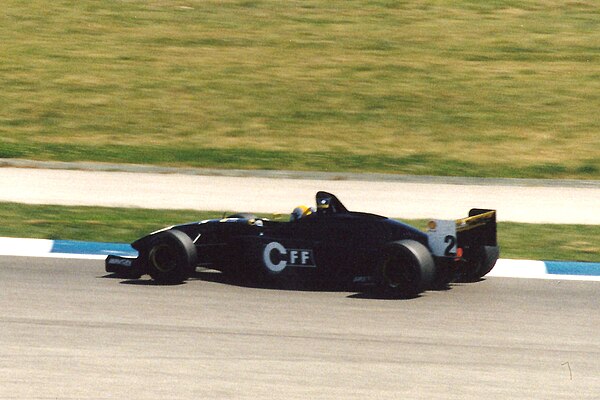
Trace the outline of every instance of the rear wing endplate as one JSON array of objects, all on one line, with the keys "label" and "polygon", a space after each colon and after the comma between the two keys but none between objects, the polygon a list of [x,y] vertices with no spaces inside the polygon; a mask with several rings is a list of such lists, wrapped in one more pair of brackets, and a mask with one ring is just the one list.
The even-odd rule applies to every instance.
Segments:
[{"label": "rear wing endplate", "polygon": [[440,257],[460,257],[463,249],[480,246],[497,246],[497,234],[496,211],[487,209],[471,209],[468,217],[456,220],[433,220],[428,223],[428,228],[427,233],[429,246],[433,254]]}]

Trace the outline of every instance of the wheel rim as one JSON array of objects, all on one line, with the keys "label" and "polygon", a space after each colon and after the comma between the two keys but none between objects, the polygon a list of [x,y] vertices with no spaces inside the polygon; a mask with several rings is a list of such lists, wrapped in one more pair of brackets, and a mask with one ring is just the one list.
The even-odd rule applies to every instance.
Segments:
[{"label": "wheel rim", "polygon": [[390,255],[385,261],[383,269],[383,277],[387,285],[391,288],[397,288],[411,286],[418,281],[419,277],[414,264],[410,258],[404,258],[396,252]]},{"label": "wheel rim", "polygon": [[149,256],[149,260],[152,266],[157,270],[161,272],[167,272],[171,271],[175,269],[177,264],[175,255],[169,246],[165,244],[160,244],[153,247],[150,251]]}]

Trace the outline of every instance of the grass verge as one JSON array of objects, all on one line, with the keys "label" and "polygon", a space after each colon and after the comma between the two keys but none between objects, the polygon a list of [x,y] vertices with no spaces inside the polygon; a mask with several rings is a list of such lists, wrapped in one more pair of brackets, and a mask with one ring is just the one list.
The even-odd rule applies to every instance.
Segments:
[{"label": "grass verge", "polygon": [[[4,221],[0,228],[0,236],[34,238],[79,240],[109,242],[123,242],[128,243],[152,231],[177,223],[222,217],[227,212],[202,212],[186,210],[155,210],[88,207],[73,207],[0,203],[0,220]],[[508,223],[498,223],[498,236],[503,258],[580,261],[600,262],[600,226]],[[426,220],[403,220],[418,227],[425,227]],[[288,215],[263,215],[273,219],[285,219]]]}]

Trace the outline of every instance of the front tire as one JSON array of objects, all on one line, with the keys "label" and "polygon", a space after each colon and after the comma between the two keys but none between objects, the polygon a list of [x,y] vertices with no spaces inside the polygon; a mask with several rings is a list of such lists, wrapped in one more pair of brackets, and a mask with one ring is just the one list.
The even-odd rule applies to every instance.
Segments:
[{"label": "front tire", "polygon": [[435,277],[435,262],[428,248],[422,244],[413,240],[402,240],[400,241],[392,242],[385,246],[383,253],[383,258],[379,270],[378,286],[383,295],[387,297],[395,297],[410,298],[418,296],[419,293],[431,287]]},{"label": "front tire", "polygon": [[190,238],[183,232],[176,230],[169,230],[157,234],[151,238],[146,252],[148,273],[157,283],[164,284],[176,284],[187,280],[194,271],[197,264],[197,254],[195,246]]}]

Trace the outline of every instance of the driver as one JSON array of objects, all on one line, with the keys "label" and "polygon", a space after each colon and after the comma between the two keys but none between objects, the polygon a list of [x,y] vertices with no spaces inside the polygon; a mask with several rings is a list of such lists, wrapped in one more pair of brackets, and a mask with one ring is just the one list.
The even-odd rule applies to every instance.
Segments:
[{"label": "driver", "polygon": [[290,221],[292,222],[297,221],[304,217],[308,216],[314,212],[313,208],[302,205],[295,207],[290,216]]}]

